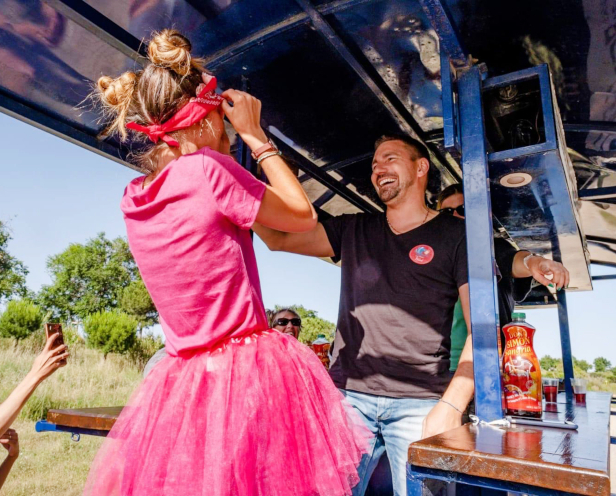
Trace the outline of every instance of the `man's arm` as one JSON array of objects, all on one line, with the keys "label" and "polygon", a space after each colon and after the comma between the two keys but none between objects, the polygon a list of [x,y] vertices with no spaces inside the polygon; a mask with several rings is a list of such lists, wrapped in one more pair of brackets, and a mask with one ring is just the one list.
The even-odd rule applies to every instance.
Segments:
[{"label": "man's arm", "polygon": [[466,408],[473,397],[474,389],[472,343],[470,320],[470,301],[468,284],[464,284],[458,289],[464,316],[468,331],[468,335],[460,359],[458,367],[452,380],[442,398],[424,419],[423,426],[422,438],[427,438],[458,427],[462,424],[462,413]]},{"label": "man's arm", "polygon": [[321,257],[333,257],[335,254],[322,223],[318,223],[316,227],[310,231],[302,233],[290,233],[278,231],[264,226],[255,222],[252,228],[268,247],[271,251],[282,251],[310,256]]}]

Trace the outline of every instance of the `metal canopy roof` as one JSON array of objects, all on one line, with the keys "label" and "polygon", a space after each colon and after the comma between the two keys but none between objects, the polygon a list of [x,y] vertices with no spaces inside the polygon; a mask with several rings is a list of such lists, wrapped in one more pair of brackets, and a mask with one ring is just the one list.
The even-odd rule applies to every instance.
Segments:
[{"label": "metal canopy roof", "polygon": [[[153,30],[174,26],[193,41],[193,53],[205,56],[208,68],[216,72],[222,87],[246,87],[264,102],[263,119],[269,132],[282,143],[284,152],[302,171],[301,182],[323,215],[381,209],[368,180],[374,140],[384,133],[406,131],[428,144],[438,173],[429,188],[432,194],[461,177],[459,165],[443,146],[443,116],[441,96],[440,51],[467,53],[487,65],[491,77],[547,62],[550,66],[579,191],[579,210],[592,261],[616,266],[616,5],[613,0],[582,0],[568,2],[565,9],[561,0],[498,2],[487,0],[447,1],[429,0],[203,0],[0,0],[0,110],[122,163],[128,150],[115,140],[97,140],[101,127],[94,112],[82,105],[94,82],[102,74],[115,75],[143,64],[143,43]],[[448,9],[460,42],[459,48],[446,37],[440,40],[425,13],[431,4]],[[513,237],[523,240],[533,235],[516,227]]]}]

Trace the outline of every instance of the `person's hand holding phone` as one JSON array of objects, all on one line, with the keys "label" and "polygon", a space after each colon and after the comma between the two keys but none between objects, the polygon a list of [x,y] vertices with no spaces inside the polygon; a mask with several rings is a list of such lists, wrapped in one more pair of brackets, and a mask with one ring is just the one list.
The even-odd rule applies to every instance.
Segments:
[{"label": "person's hand holding phone", "polygon": [[51,334],[48,332],[55,330],[46,325],[46,330],[48,333],[47,341],[45,347],[39,356],[35,359],[29,374],[34,377],[38,384],[48,377],[59,368],[66,365],[69,354],[67,347],[63,342],[63,338],[61,329]]}]

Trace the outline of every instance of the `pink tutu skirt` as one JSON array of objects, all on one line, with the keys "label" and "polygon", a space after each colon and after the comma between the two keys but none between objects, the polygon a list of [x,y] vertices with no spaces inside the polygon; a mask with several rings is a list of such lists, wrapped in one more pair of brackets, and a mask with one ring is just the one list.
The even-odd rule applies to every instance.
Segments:
[{"label": "pink tutu skirt", "polygon": [[168,357],[161,361],[138,388],[113,427],[93,463],[84,492],[88,496],[266,496],[349,495],[358,478],[356,468],[368,444],[371,434],[334,385],[322,364],[310,349],[288,336],[269,329],[247,337],[231,339],[215,349],[196,353],[191,358]]}]

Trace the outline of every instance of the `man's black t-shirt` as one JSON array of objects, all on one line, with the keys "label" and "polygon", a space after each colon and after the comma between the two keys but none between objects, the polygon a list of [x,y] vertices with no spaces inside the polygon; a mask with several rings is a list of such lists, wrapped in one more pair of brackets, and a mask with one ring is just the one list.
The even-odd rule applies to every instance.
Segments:
[{"label": "man's black t-shirt", "polygon": [[458,288],[468,282],[466,242],[464,220],[440,214],[430,221],[404,234],[396,235],[389,229],[384,214],[357,214],[340,216],[327,220],[323,224],[336,258],[342,261],[342,280],[339,316],[330,375],[337,387],[372,394],[396,397],[439,398],[449,383],[449,351],[453,310],[458,297]]}]

